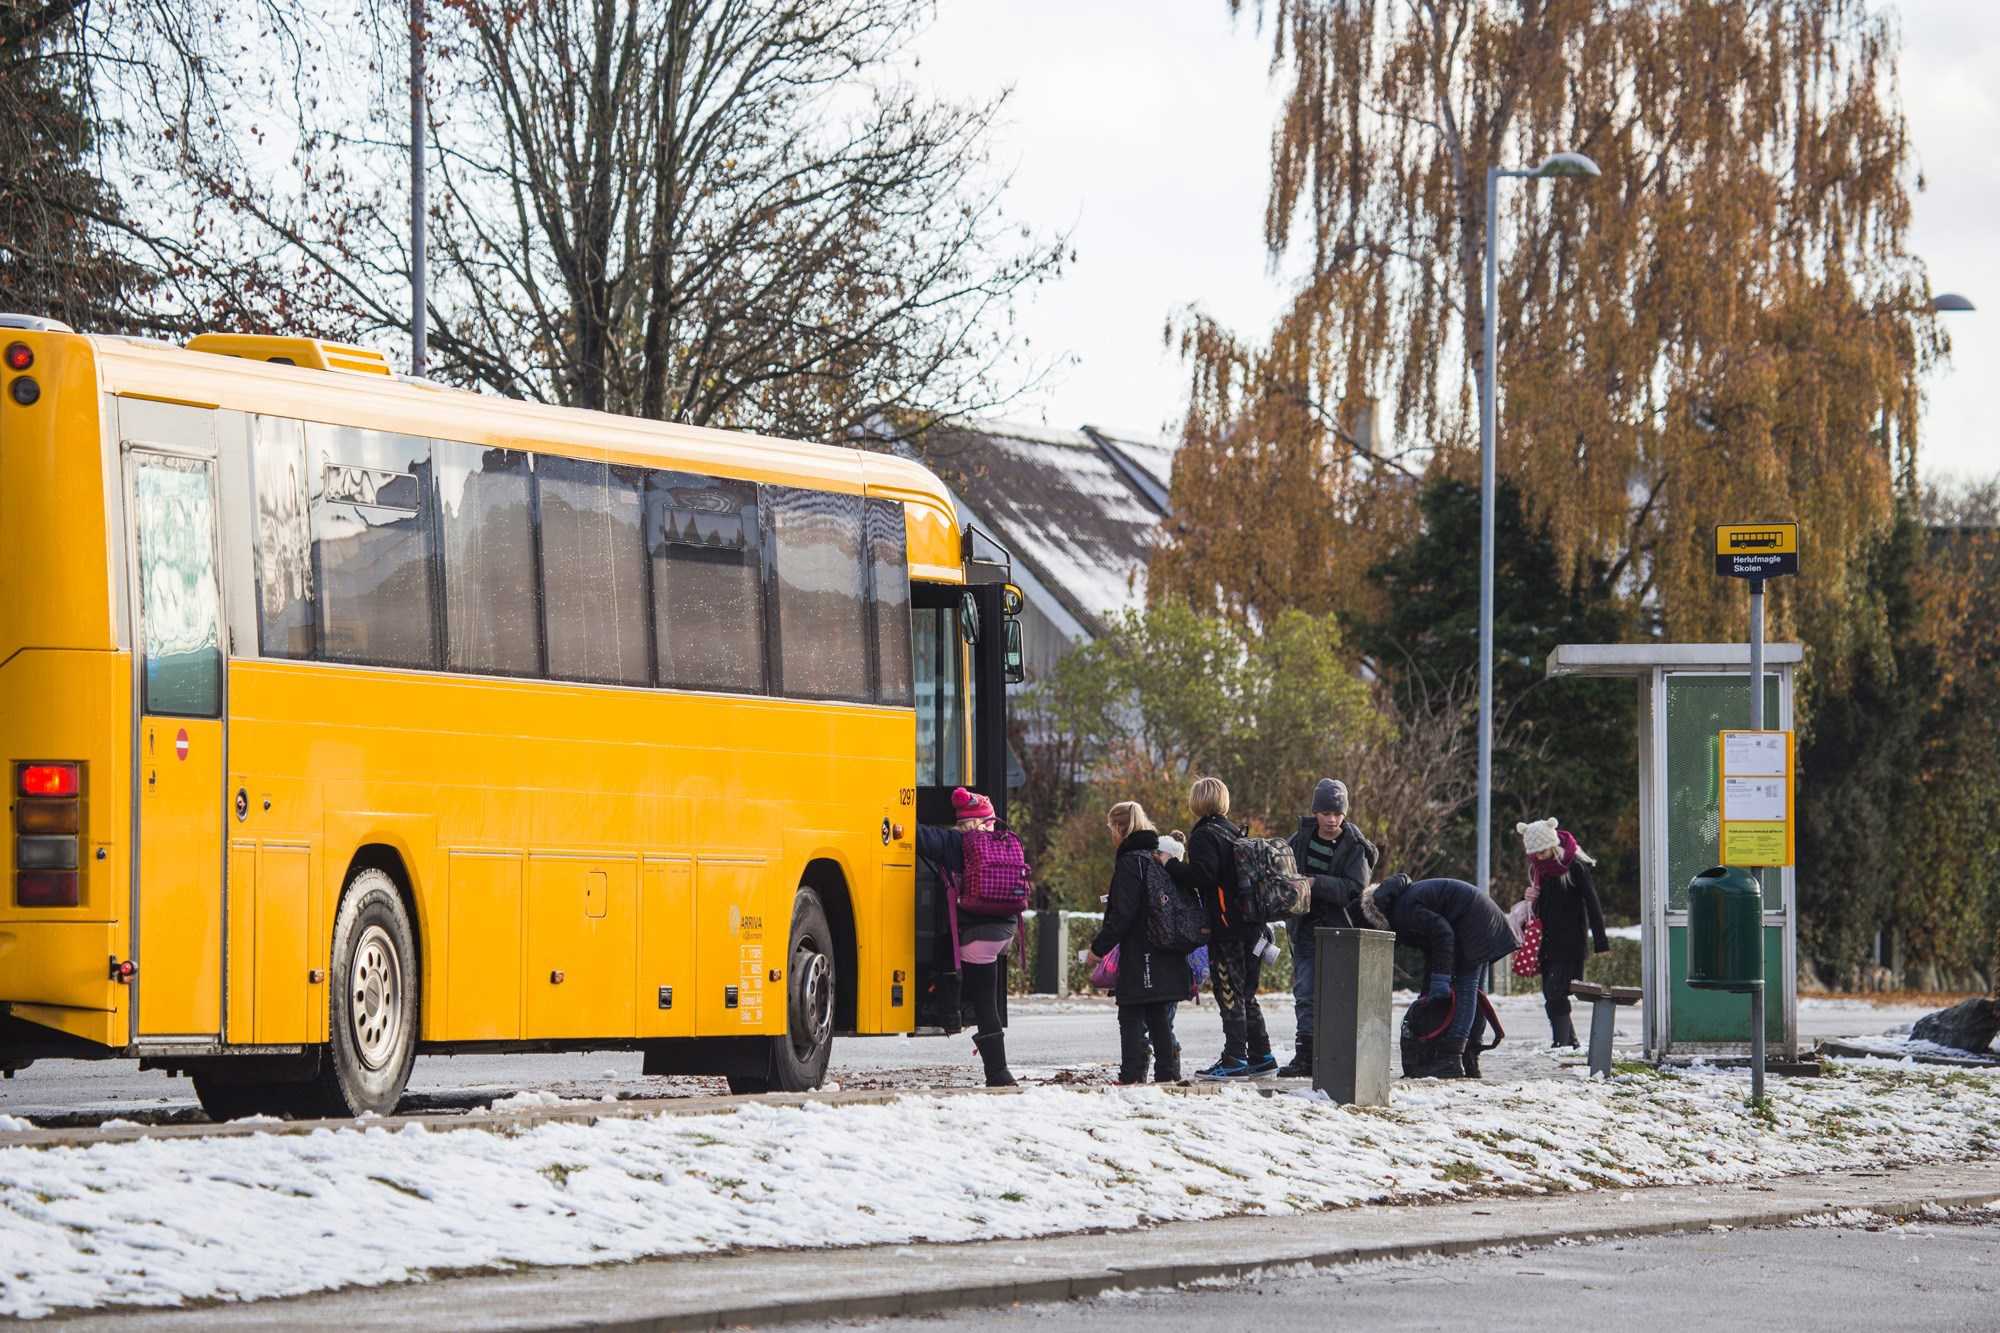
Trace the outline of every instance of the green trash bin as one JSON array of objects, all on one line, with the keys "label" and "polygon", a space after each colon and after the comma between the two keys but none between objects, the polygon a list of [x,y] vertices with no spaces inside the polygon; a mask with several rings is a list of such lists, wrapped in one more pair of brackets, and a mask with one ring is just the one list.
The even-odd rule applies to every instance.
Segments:
[{"label": "green trash bin", "polygon": [[1743,991],[1763,981],[1762,885],[1749,870],[1723,866],[1706,870],[1691,880],[1688,893],[1687,984],[1692,988]]}]

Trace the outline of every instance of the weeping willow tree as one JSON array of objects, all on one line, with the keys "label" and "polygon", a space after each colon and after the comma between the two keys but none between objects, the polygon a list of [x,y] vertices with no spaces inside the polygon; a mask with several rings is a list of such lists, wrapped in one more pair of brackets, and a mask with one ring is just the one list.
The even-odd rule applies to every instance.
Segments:
[{"label": "weeping willow tree", "polygon": [[1408,534],[1421,477],[1476,468],[1486,167],[1531,166],[1554,150],[1583,151],[1604,171],[1595,181],[1503,182],[1498,311],[1499,461],[1577,569],[1591,561],[1678,639],[1740,634],[1740,592],[1712,576],[1711,524],[1794,517],[1804,523],[1806,576],[1774,589],[1773,633],[1807,633],[1832,671],[1879,621],[1851,570],[1891,520],[1898,486],[1914,486],[1920,375],[1943,350],[1922,265],[1904,250],[1915,173],[1896,82],[1897,33],[1888,18],[1855,0],[1262,0],[1253,9],[1286,93],[1272,138],[1265,238],[1273,267],[1295,279],[1294,296],[1266,337],[1244,337],[1192,309],[1169,325],[1190,369],[1191,397],[1173,489],[1175,518],[1150,575],[1153,592],[1260,618],[1286,606],[1372,612],[1366,569]]}]

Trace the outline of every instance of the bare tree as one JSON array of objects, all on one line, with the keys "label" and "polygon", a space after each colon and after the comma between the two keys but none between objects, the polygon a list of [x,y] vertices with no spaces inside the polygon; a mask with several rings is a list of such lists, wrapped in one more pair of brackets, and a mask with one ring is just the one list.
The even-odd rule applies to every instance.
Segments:
[{"label": "bare tree", "polygon": [[[960,105],[917,92],[899,74],[929,3],[913,0],[439,0],[429,33],[432,176],[430,354],[433,375],[511,395],[706,425],[756,428],[807,439],[837,437],[879,420],[913,431],[937,417],[992,407],[1035,377],[1008,329],[1012,302],[1027,287],[1060,271],[1065,244],[1008,225],[984,145],[1002,101]],[[313,292],[299,321],[340,320],[349,336],[401,337],[410,278],[400,169],[407,146],[379,132],[401,90],[401,7],[382,6],[358,30],[288,0],[234,0],[290,7],[264,40],[288,40],[306,74],[266,79],[266,94],[295,145],[286,173],[222,142],[252,114],[239,107],[211,127],[192,125],[175,161],[201,201],[225,213],[191,267],[254,266],[226,288],[258,291],[273,276]]]}]

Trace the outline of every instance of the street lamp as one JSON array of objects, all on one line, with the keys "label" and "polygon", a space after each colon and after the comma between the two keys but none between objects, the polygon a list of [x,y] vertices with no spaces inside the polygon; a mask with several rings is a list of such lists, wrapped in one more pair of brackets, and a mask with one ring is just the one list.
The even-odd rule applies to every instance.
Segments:
[{"label": "street lamp", "polygon": [[1937,313],[1970,312],[1977,308],[1967,297],[1954,293],[1944,293],[1933,297],[1929,303],[1930,310]]},{"label": "street lamp", "polygon": [[1478,677],[1479,713],[1477,789],[1477,878],[1481,890],[1491,895],[1491,799],[1492,747],[1493,597],[1495,557],[1496,316],[1497,288],[1497,185],[1502,176],[1534,179],[1601,176],[1601,171],[1592,159],[1578,152],[1557,152],[1532,169],[1487,168],[1485,204],[1485,280],[1484,289],[1481,426],[1481,533]]}]

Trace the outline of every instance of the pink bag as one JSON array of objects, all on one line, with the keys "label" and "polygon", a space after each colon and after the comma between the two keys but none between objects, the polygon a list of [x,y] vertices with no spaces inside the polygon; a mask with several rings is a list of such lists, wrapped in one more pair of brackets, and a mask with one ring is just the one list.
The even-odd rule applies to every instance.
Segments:
[{"label": "pink bag", "polygon": [[1115,989],[1117,982],[1120,946],[1115,947],[1092,968],[1089,980],[1093,988],[1109,991]]},{"label": "pink bag", "polygon": [[1030,899],[1029,876],[1020,839],[1002,823],[992,830],[968,830],[961,835],[963,873],[955,885],[957,907],[977,915],[998,917],[1019,916],[1027,909]]}]

